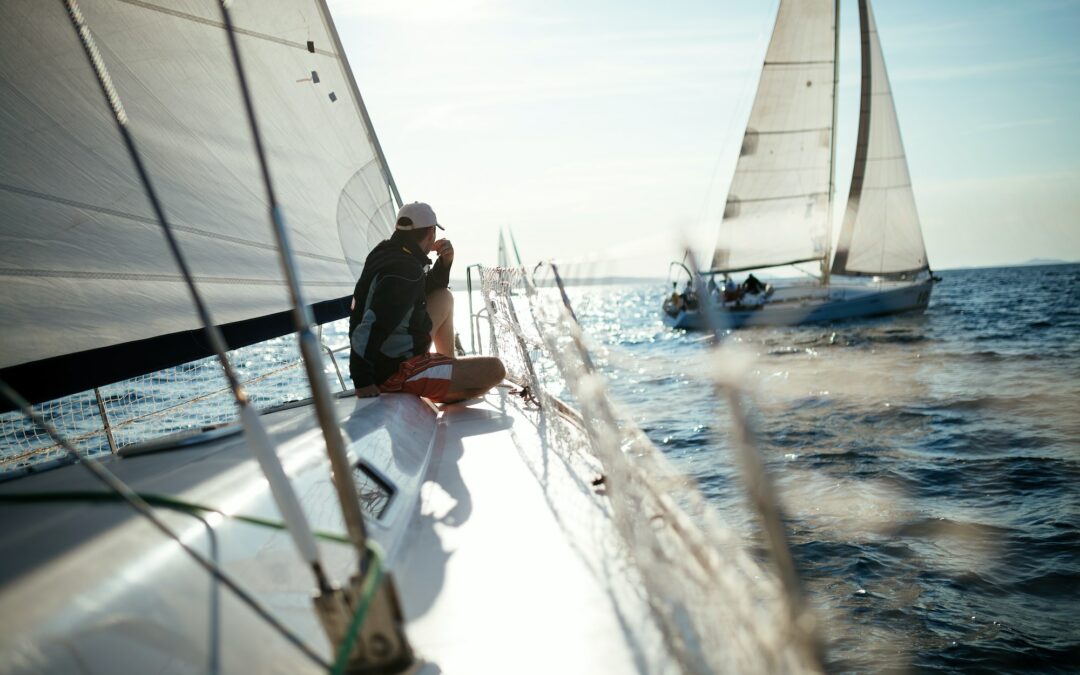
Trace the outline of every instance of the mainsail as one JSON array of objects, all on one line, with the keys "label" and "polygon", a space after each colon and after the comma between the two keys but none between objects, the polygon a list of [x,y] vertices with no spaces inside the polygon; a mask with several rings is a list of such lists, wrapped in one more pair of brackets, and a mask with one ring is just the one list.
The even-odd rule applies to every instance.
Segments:
[{"label": "mainsail", "polygon": [[[0,305],[0,376],[37,401],[203,356],[199,321],[96,82],[61,3],[15,0],[5,5],[0,31],[0,218],[0,275],[5,297]],[[226,325],[232,347],[291,331],[288,293],[279,266],[262,182],[216,0],[83,0],[80,4],[123,103],[150,174],[215,320]],[[368,250],[392,231],[392,183],[323,0],[261,0],[233,4],[233,14],[278,193],[295,252],[303,294],[323,321],[340,318]]]},{"label": "mainsail", "polygon": [[734,271],[823,258],[826,254],[830,205],[835,86],[836,34],[836,0],[789,0],[781,2],[727,201],[711,269],[718,271]]},{"label": "mainsail", "polygon": [[868,0],[859,0],[862,43],[862,80],[860,118],[852,182],[839,241],[831,272],[837,275],[873,275],[897,277],[927,269],[928,263],[896,112],[876,25]]}]

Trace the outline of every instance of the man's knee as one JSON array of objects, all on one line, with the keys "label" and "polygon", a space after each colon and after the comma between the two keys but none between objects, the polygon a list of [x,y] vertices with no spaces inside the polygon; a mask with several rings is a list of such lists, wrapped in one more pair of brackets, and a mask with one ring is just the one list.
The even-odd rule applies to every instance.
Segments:
[{"label": "man's knee", "polygon": [[505,378],[507,372],[505,366],[501,360],[496,357],[492,357],[493,363],[491,369],[493,380],[493,386],[502,382]]},{"label": "man's knee", "polygon": [[506,370],[504,365],[501,360],[496,357],[480,357],[484,359],[483,368],[483,381],[481,386],[485,388],[490,388],[496,386],[504,380],[506,375]]},{"label": "man's knee", "polygon": [[460,390],[470,391],[479,390],[486,390],[499,384],[505,378],[506,370],[501,360],[495,357],[471,357],[464,359],[459,359],[455,364],[450,387],[455,391]]}]

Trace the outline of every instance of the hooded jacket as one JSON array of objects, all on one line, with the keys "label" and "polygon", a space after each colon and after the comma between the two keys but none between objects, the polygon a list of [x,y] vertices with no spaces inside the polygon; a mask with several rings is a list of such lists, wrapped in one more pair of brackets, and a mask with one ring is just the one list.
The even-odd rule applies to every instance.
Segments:
[{"label": "hooded jacket", "polygon": [[380,384],[396,372],[400,363],[411,357],[425,353],[430,350],[432,322],[426,308],[426,295],[434,290],[448,287],[450,266],[440,258],[429,271],[425,271],[431,262],[409,235],[396,231],[391,238],[380,243],[369,253],[354,291],[349,325],[350,345],[350,375],[356,388]]}]

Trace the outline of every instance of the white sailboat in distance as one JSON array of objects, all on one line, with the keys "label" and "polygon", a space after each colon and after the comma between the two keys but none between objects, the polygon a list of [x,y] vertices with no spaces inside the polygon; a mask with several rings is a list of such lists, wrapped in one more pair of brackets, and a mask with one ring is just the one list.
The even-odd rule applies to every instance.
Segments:
[{"label": "white sailboat in distance", "polygon": [[[925,310],[936,279],[930,270],[881,44],[869,0],[859,0],[862,76],[858,135],[851,184],[836,251],[832,251],[831,213],[835,189],[839,0],[782,0],[729,192],[711,266],[699,273],[708,278],[708,298],[699,298],[695,292],[673,293],[663,304],[664,321],[673,328],[704,328],[703,301],[733,328],[752,325],[794,325]],[[752,276],[755,270],[820,262],[820,276],[810,281],[769,285]],[[736,284],[734,274],[749,272],[744,282]]]}]

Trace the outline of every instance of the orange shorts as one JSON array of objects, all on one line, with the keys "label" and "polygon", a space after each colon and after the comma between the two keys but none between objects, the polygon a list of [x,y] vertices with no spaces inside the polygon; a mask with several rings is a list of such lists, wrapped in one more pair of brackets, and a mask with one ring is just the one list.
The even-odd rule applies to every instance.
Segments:
[{"label": "orange shorts", "polygon": [[398,370],[379,386],[380,393],[409,393],[425,397],[435,402],[443,402],[449,392],[454,360],[438,353],[426,353],[409,358],[400,364]]}]

